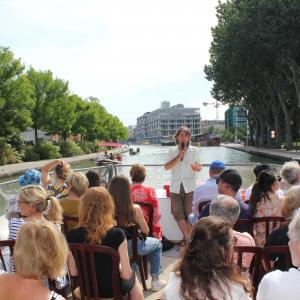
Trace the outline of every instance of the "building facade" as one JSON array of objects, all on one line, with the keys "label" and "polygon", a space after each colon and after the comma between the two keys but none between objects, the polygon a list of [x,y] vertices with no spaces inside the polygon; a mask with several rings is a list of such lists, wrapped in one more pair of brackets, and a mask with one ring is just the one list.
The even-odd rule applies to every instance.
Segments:
[{"label": "building facade", "polygon": [[191,129],[192,136],[200,134],[200,108],[185,108],[183,104],[178,104],[170,107],[170,101],[163,101],[160,108],[153,111],[144,113],[142,116],[137,118],[136,134],[135,138],[139,141],[142,140],[146,140],[152,143],[160,143],[161,140],[171,138],[175,134],[177,129],[182,125],[186,126]]},{"label": "building facade", "polygon": [[225,129],[225,121],[223,120],[201,120],[200,123],[201,130],[201,134],[206,133],[208,132],[211,127],[219,129]]},{"label": "building facade", "polygon": [[238,106],[230,106],[225,112],[225,129],[230,130],[236,130],[234,129],[239,128],[243,127],[246,128],[247,126],[247,111],[245,108]]}]

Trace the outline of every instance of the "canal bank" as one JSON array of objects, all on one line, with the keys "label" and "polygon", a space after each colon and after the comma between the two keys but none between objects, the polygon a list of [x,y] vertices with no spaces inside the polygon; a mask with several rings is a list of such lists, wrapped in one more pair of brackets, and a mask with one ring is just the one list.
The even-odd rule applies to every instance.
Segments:
[{"label": "canal bank", "polygon": [[[19,175],[25,172],[25,170],[30,169],[39,169],[44,165],[53,160],[54,159],[49,159],[51,160],[44,160],[29,162],[24,162],[13,164],[9,164],[0,166],[0,179],[3,178],[10,177],[15,175]],[[83,155],[77,156],[72,157],[62,158],[61,159],[68,162],[68,163],[73,164],[79,163],[85,161],[96,161],[99,155],[103,153],[104,153],[104,151],[100,151],[100,152]],[[119,153],[119,149],[108,150],[109,153]],[[126,152],[129,150],[123,151],[122,149],[122,152]]]},{"label": "canal bank", "polygon": [[254,155],[256,155],[272,159],[276,159],[281,161],[283,162],[287,161],[296,160],[300,163],[300,151],[296,152],[295,150],[290,151],[278,149],[264,148],[258,148],[249,146],[245,147],[244,145],[236,144],[221,144],[221,146],[227,148],[240,151]]}]

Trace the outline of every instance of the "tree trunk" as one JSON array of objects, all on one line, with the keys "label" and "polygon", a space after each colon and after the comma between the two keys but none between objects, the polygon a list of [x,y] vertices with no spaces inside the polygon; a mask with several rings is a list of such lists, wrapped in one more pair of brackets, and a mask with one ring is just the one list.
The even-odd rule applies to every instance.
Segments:
[{"label": "tree trunk", "polygon": [[35,142],[35,146],[37,144],[38,138],[38,129],[36,128],[34,128]]},{"label": "tree trunk", "polygon": [[279,100],[282,106],[285,118],[285,127],[287,143],[287,150],[292,150],[293,148],[293,142],[292,135],[291,122],[292,120],[291,113],[288,109],[286,104],[280,93],[281,92],[277,92]]},{"label": "tree trunk", "polygon": [[271,106],[272,106],[272,113],[273,111],[275,130],[276,148],[280,148],[282,141],[282,131],[280,125],[280,113],[278,109],[278,106],[272,101],[273,102]]}]

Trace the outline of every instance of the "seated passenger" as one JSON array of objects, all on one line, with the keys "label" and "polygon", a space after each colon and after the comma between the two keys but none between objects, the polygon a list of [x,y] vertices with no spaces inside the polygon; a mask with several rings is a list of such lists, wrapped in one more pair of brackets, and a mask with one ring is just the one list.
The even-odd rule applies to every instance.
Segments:
[{"label": "seated passenger", "polygon": [[87,180],[88,178],[89,186],[88,186],[89,188],[93,187],[97,187],[101,186],[101,180],[100,175],[97,171],[93,170],[89,170],[86,174]]},{"label": "seated passenger", "polygon": [[204,201],[210,201],[216,198],[218,194],[218,187],[216,182],[216,178],[217,178],[219,174],[225,170],[225,165],[222,161],[216,160],[215,160],[210,164],[209,173],[210,178],[208,179],[199,186],[198,186],[193,195],[193,200],[192,204],[193,206],[192,210],[194,215],[198,219],[199,215],[199,211],[198,209],[199,203],[203,202]]},{"label": "seated passenger", "polygon": [[293,186],[299,185],[300,183],[300,167],[298,162],[296,161],[288,161],[290,162],[286,162],[282,167],[281,171],[281,175],[284,180],[285,181],[281,183],[282,187],[285,193],[286,192]]},{"label": "seated passenger", "polygon": [[[131,200],[130,193],[130,184],[127,178],[123,176],[116,176],[111,181],[109,185],[109,191],[115,203],[115,218],[117,225],[125,230],[126,237],[128,241],[128,248],[129,256],[132,256],[132,234],[126,231],[126,227],[132,224],[137,224],[146,237],[149,233],[149,228],[144,218],[143,213],[139,205],[134,204]],[[159,275],[162,270],[161,262],[162,246],[161,242],[157,238],[148,237],[144,239],[139,238],[137,244],[137,251],[139,255],[146,255],[149,257],[150,269],[150,274],[152,278],[151,287],[152,291],[158,291],[166,284],[164,280],[159,280]]]},{"label": "seated passenger", "polygon": [[[210,216],[216,216],[222,218],[226,222],[233,227],[238,219],[240,212],[240,207],[237,201],[233,198],[229,196],[225,195],[219,195],[216,200],[212,200],[210,207]],[[243,233],[233,230],[233,236],[236,241],[235,246],[256,246],[253,237],[248,233],[243,231]],[[243,255],[242,267],[249,269],[253,255],[252,253],[247,253]]]},{"label": "seated passenger", "polygon": [[[39,185],[40,183],[41,173],[38,171],[34,169],[30,169],[25,171],[24,175],[20,176],[18,182],[19,180],[19,185],[22,187],[29,185]],[[17,194],[17,195],[10,199],[9,202],[8,207],[6,211],[6,217],[9,221],[12,217],[19,218],[21,217],[20,213],[19,204],[19,194]]]},{"label": "seated passenger", "polygon": [[11,273],[0,275],[0,300],[17,300],[21,299],[42,300],[56,299],[57,300],[66,299],[44,287],[44,282],[47,277],[53,279],[64,274],[68,250],[67,244],[64,237],[50,222],[34,220],[23,225],[19,232],[14,249],[14,254],[13,254],[16,271],[16,273]]},{"label": "seated passenger", "polygon": [[239,268],[231,262],[233,251],[233,233],[230,225],[219,218],[214,216],[210,216],[199,220],[193,228],[191,236],[191,240],[184,250],[183,257],[175,268],[174,272],[170,273],[168,283],[164,290],[164,294],[163,299],[172,300],[181,300],[190,299],[197,300],[208,299],[206,300],[219,299],[225,300],[234,299],[245,300],[250,298],[248,294],[250,290],[248,281],[241,276]]},{"label": "seated passenger", "polygon": [[[218,185],[218,190],[219,194],[227,195],[233,197],[239,203],[240,209],[239,219],[251,219],[252,217],[251,211],[248,205],[240,200],[237,199],[236,196],[242,184],[242,179],[239,173],[235,170],[231,169],[227,169],[222,172],[219,176],[216,181]],[[200,218],[204,217],[209,215],[209,204],[201,211]],[[237,227],[239,232],[245,232],[249,231],[248,225],[240,225]]]},{"label": "seated passenger", "polygon": [[[283,224],[278,228],[271,232],[267,239],[265,246],[284,246],[288,245],[288,241],[289,241],[287,233],[288,231],[288,225],[291,221],[294,213],[300,206],[300,186],[295,186],[290,188],[286,194],[281,211],[282,215],[287,222]],[[273,261],[275,261],[274,265],[274,269],[279,269],[283,271],[286,270],[286,266],[285,255],[277,254],[279,255],[273,254],[271,257]]]},{"label": "seated passenger", "polygon": [[[41,168],[42,174],[42,182],[43,186],[47,191],[48,194],[57,198],[58,199],[60,199],[68,196],[68,189],[67,185],[65,181],[68,176],[72,171],[71,167],[68,163],[58,159],[56,159],[48,163]],[[49,173],[54,167],[55,169],[55,178],[54,182],[50,179],[49,174]]]},{"label": "seated passenger", "polygon": [[[89,184],[88,180],[85,174],[81,172],[72,172],[67,178],[66,182],[68,187],[68,197],[66,197],[60,200],[60,204],[62,207],[63,211],[63,215],[73,217],[79,217],[79,212],[80,200],[81,196],[85,193],[88,188],[88,184]],[[68,229],[71,229],[77,226],[79,224],[72,222],[68,222]]]},{"label": "seated passenger", "polygon": [[298,268],[290,268],[288,272],[284,272],[277,270],[273,271],[265,275],[260,283],[258,288],[258,292],[256,298],[258,300],[280,300],[284,299],[291,300],[298,300],[300,293],[300,274],[299,270],[300,264],[300,212],[298,208],[289,226],[288,234],[289,238],[289,247],[291,254],[292,261],[293,265]]},{"label": "seated passenger", "polygon": [[[127,243],[124,232],[120,228],[114,227],[114,204],[112,199],[108,192],[103,187],[93,187],[88,189],[81,199],[81,204],[79,214],[79,228],[76,228],[67,233],[67,238],[68,242],[73,243],[93,244],[111,247],[118,251],[120,258],[120,273],[122,294],[125,294],[131,291],[131,299],[136,300],[143,299],[140,286],[134,272],[131,270],[128,256]],[[113,296],[112,287],[112,262],[105,257],[101,256],[95,256],[95,263],[98,279],[101,285],[100,295],[104,298],[111,297]]]},{"label": "seated passenger", "polygon": [[[54,224],[59,232],[62,221],[62,209],[57,199],[52,196],[48,196],[46,192],[43,187],[39,186],[30,185],[22,188],[19,193],[19,206],[21,214],[21,218],[11,218],[8,224],[9,228],[9,235],[8,239],[12,240],[16,240],[19,231],[22,225],[27,222],[34,220],[46,221],[46,219]],[[11,272],[15,271],[14,270],[14,266],[11,260],[10,267]]]},{"label": "seated passenger", "polygon": [[[146,177],[146,170],[143,164],[133,164],[130,170],[130,176],[132,180],[132,184],[130,188],[131,190],[131,198],[134,202],[138,201],[150,203],[154,207],[153,220],[153,236],[158,239],[162,241],[162,230],[161,226],[159,222],[161,215],[159,211],[158,202],[155,190],[153,188],[143,185]],[[144,217],[147,223],[149,218],[148,209],[144,207],[141,207],[143,212]]]},{"label": "seated passenger", "polygon": [[[259,174],[257,183],[254,184],[251,195],[249,204],[252,209],[253,217],[258,217],[281,216],[281,208],[283,204],[284,197],[276,195],[276,192],[279,188],[279,184],[278,179],[274,171],[270,170],[265,170]],[[255,241],[257,246],[263,247],[266,241],[265,232],[266,232],[265,223],[255,223],[253,227],[253,232]]]}]

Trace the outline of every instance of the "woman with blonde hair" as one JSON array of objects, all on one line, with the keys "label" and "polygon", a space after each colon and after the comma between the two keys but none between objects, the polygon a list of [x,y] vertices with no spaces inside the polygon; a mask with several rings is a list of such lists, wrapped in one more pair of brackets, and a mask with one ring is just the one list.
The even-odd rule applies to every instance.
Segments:
[{"label": "woman with blonde hair", "polygon": [[[143,164],[133,164],[130,170],[130,175],[132,182],[130,187],[131,191],[131,198],[134,202],[139,201],[149,203],[153,206],[153,237],[158,238],[156,239],[162,240],[162,230],[161,225],[159,221],[161,217],[159,210],[157,197],[155,191],[152,187],[147,187],[143,184],[145,180],[146,176],[146,170]],[[149,213],[147,207],[141,207],[145,219],[147,223],[149,218]]]},{"label": "woman with blonde hair", "polygon": [[53,224],[44,220],[33,220],[23,225],[20,230],[15,244],[13,257],[15,263],[16,273],[9,273],[0,275],[0,300],[17,300],[21,299],[44,300],[65,299],[44,287],[44,280],[47,278],[54,278],[63,275],[68,253],[68,248],[64,237],[61,232],[57,231]]},{"label": "woman with blonde hair", "polygon": [[[135,273],[131,270],[128,256],[127,243],[124,232],[120,228],[114,227],[114,203],[109,193],[103,187],[93,187],[88,189],[81,199],[81,203],[79,211],[79,228],[72,229],[67,235],[67,240],[71,243],[86,243],[111,247],[118,251],[120,258],[120,273],[122,294],[131,293],[131,298],[134,300],[138,300],[143,299],[141,288],[136,278]],[[112,297],[112,262],[103,256],[97,256],[95,259],[95,268],[96,266],[98,280],[101,285],[100,294],[102,298]]]},{"label": "woman with blonde hair", "polygon": [[[8,224],[9,228],[9,239],[14,240],[16,239],[21,226],[25,223],[29,221],[36,220],[47,220],[54,224],[56,228],[60,231],[60,225],[62,222],[62,209],[57,199],[52,196],[48,196],[44,188],[40,186],[31,185],[21,188],[19,195],[19,205],[21,216],[21,218],[11,218]],[[15,270],[14,269],[13,264],[11,264],[11,271]]]},{"label": "woman with blonde hair", "polygon": [[[68,196],[68,187],[66,181],[66,180],[68,176],[72,171],[71,167],[70,167],[69,163],[59,159],[56,159],[48,163],[41,168],[42,176],[42,182],[43,186],[47,191],[49,195],[54,196],[58,199],[60,199]],[[54,168],[55,174],[55,179],[56,180],[52,181],[49,176],[49,172]]]},{"label": "woman with blonde hair", "polygon": [[[282,215],[285,219],[286,222],[272,232],[268,237],[265,246],[287,246],[289,241],[288,234],[287,236],[288,230],[288,226],[292,219],[295,211],[300,207],[300,186],[294,186],[288,190],[288,191],[285,195],[285,200],[282,207],[281,211]],[[273,254],[271,257],[272,260],[275,261],[274,265],[274,269],[279,269],[283,271],[287,270],[286,266],[285,255]]]},{"label": "woman with blonde hair", "polygon": [[191,240],[184,250],[183,257],[175,268],[174,272],[170,273],[168,284],[164,290],[164,294],[163,298],[169,300],[213,300],[220,299],[225,300],[234,299],[245,300],[251,299],[249,296],[250,288],[247,280],[242,277],[238,266],[232,262],[233,250],[233,232],[230,224],[215,216],[209,216],[199,220],[193,228],[191,235]]},{"label": "woman with blonde hair", "polygon": [[[88,188],[89,184],[88,180],[85,174],[81,172],[73,172],[67,177],[66,184],[67,182],[69,192],[68,193],[68,197],[66,197],[60,200],[60,205],[62,206],[63,210],[63,215],[66,216],[74,217],[78,218],[79,217],[79,213],[80,199],[84,193],[85,193]],[[68,222],[68,229],[71,229],[77,226],[77,224],[73,222]]]}]

